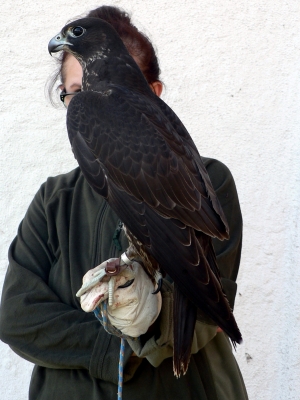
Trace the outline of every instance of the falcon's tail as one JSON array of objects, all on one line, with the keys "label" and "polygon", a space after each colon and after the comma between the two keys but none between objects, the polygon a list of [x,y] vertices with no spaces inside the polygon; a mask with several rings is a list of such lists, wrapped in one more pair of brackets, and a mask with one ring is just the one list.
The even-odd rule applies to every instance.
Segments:
[{"label": "falcon's tail", "polygon": [[174,351],[173,356],[173,368],[175,376],[178,377],[185,374],[188,368],[191,352],[191,348],[197,315],[198,312],[200,317],[204,311],[203,317],[211,319],[211,323],[214,323],[221,328],[229,337],[235,349],[237,343],[242,343],[242,337],[234,317],[226,295],[223,290],[220,278],[220,275],[214,250],[212,245],[211,238],[201,237],[201,246],[205,251],[201,256],[201,261],[199,269],[205,265],[209,275],[207,287],[211,292],[212,300],[208,295],[206,303],[198,310],[195,304],[190,301],[182,292],[174,282],[173,328]]},{"label": "falcon's tail", "polygon": [[181,293],[176,284],[174,284],[174,293],[173,316],[173,367],[174,375],[178,378],[187,371],[190,359],[192,342],[193,338],[197,313],[197,307],[192,303]]}]

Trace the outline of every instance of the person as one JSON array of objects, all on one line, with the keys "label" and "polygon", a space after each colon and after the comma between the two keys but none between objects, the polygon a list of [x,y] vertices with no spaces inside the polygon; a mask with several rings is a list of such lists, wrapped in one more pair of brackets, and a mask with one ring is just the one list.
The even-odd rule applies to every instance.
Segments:
[{"label": "person", "polygon": [[[69,173],[48,178],[34,197],[9,249],[9,264],[3,289],[0,318],[0,336],[18,355],[35,364],[32,375],[29,392],[29,399],[50,400],[66,398],[95,400],[104,399],[116,399],[120,340],[116,336],[108,334],[92,313],[87,313],[82,310],[76,294],[82,283],[82,277],[91,269],[108,259],[119,256],[127,248],[127,241],[120,227],[120,221],[104,200],[91,189],[80,170],[76,168]],[[123,398],[132,400],[144,398],[151,399],[202,399],[242,400],[248,398],[242,377],[226,335],[208,322],[200,313],[196,325],[190,364],[187,374],[176,380],[172,372],[172,285],[165,279],[162,290],[162,307],[155,324],[137,340],[126,342],[124,357],[124,381]],[[229,223],[230,240],[222,242],[214,239],[214,245],[224,289],[233,309],[236,290],[236,280],[240,260],[242,237],[242,218],[234,180],[228,168],[218,160],[202,158]],[[160,97],[163,86],[159,78],[160,70],[155,52],[149,39],[132,24],[128,14],[115,7],[102,6],[90,12],[87,16],[101,18],[112,24],[144,74],[152,90]],[[79,62],[71,55],[63,52],[57,77],[61,79],[61,98],[67,105],[81,88],[82,71]]]}]

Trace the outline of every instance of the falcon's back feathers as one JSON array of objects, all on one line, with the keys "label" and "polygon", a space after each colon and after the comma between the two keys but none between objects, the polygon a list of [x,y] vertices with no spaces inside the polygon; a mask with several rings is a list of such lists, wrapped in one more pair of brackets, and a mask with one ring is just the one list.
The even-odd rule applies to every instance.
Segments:
[{"label": "falcon's back feathers", "polygon": [[[160,266],[175,282],[174,328],[174,370],[177,375],[186,371],[189,359],[190,344],[195,324],[196,307],[200,308],[236,342],[241,342],[241,336],[222,288],[211,240],[213,236],[221,240],[228,238],[228,225],[201,158],[190,136],[177,116],[163,101],[153,94],[143,75],[127,51],[120,38],[111,26],[103,21],[91,18],[76,21],[66,26],[62,31],[59,39],[64,43],[62,47],[54,44],[54,38],[49,45],[50,51],[57,51],[63,48],[73,54],[83,66],[83,79],[82,92],[75,96],[68,107],[67,120],[68,134],[76,158],[85,177],[94,190],[104,197],[131,233],[142,245],[145,252],[155,259]],[[189,309],[188,315],[182,315]]]}]

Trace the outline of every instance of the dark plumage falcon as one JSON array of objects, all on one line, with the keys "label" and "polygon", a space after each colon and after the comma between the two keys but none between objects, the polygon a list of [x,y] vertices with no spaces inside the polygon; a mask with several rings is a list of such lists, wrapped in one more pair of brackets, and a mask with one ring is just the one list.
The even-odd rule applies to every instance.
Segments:
[{"label": "dark plumage falcon", "polygon": [[153,93],[138,66],[129,54],[117,33],[108,23],[96,18],[84,18],[68,24],[49,42],[49,53],[65,50],[77,58],[83,69],[82,92],[75,96],[69,104],[67,115],[67,125],[69,137],[75,156],[85,177],[93,189],[104,197],[126,227],[126,232],[132,248],[142,257],[145,268],[153,275],[156,269],[161,269],[174,280],[174,372],[176,376],[186,372],[189,362],[191,345],[198,308],[227,333],[234,344],[242,339],[227,299],[222,288],[211,238],[226,239],[229,235],[227,222],[197,149],[189,134],[175,113],[159,98]]}]

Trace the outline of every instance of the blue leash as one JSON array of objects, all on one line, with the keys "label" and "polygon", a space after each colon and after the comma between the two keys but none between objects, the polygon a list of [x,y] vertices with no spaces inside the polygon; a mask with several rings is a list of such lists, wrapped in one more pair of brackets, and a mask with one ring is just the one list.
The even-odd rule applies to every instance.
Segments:
[{"label": "blue leash", "polygon": [[125,345],[126,335],[123,335],[122,332],[110,324],[107,315],[107,305],[108,299],[99,305],[94,311],[94,313],[97,318],[101,323],[106,331],[110,334],[112,334],[120,337],[121,339],[119,359],[118,380],[118,387],[117,400],[122,400],[123,384],[123,375],[124,359]]},{"label": "blue leash", "polygon": [[121,338],[120,350],[119,361],[119,366],[118,385],[118,400],[122,400],[123,382],[123,371],[124,359],[125,343],[125,339],[123,338]]}]

